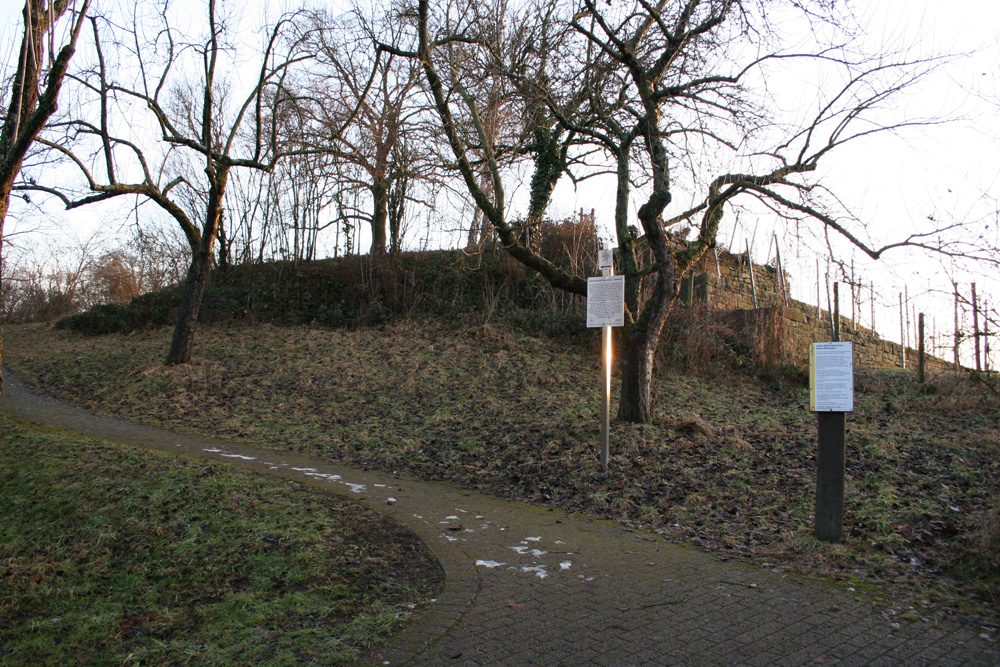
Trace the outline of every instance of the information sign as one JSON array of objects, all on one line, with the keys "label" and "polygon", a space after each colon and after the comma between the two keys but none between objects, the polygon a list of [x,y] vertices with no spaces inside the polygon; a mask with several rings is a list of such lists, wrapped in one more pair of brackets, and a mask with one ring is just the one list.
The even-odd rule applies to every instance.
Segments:
[{"label": "information sign", "polygon": [[587,302],[587,328],[613,326],[624,327],[624,276],[588,277]]},{"label": "information sign", "polygon": [[849,342],[825,342],[811,344],[810,349],[810,410],[817,412],[853,412],[853,344]]},{"label": "information sign", "polygon": [[598,270],[613,269],[613,249],[603,249],[598,251]]}]

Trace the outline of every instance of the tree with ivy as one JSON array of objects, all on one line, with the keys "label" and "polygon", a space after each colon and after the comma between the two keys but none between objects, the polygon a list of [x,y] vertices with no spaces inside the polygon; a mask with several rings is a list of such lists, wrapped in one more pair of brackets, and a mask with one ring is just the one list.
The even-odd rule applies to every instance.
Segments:
[{"label": "tree with ivy", "polygon": [[[3,225],[6,218],[15,181],[33,144],[58,106],[58,99],[67,70],[76,48],[76,43],[89,7],[89,0],[83,0],[79,8],[67,0],[27,0],[22,11],[22,35],[16,69],[3,93],[3,108],[5,113],[0,131],[0,250],[3,242]],[[64,44],[56,51],[54,34],[60,20],[69,15],[69,30]],[[0,338],[0,361],[2,361],[2,338]],[[2,391],[2,372],[0,372],[0,391]]]},{"label": "tree with ivy", "polygon": [[[517,223],[530,225],[544,214],[556,182],[567,175],[577,180],[587,173],[613,173],[617,183],[614,216],[618,263],[626,281],[626,325],[622,335],[620,420],[645,423],[653,418],[652,383],[655,355],[664,326],[677,299],[679,280],[715,243],[725,213],[745,201],[758,202],[789,223],[812,222],[877,258],[890,247],[921,244],[927,237],[913,237],[878,248],[865,242],[864,225],[836,203],[813,177],[822,158],[849,141],[922,121],[906,119],[887,122],[883,113],[897,94],[920,79],[935,63],[857,51],[849,16],[824,3],[800,3],[793,0],[634,0],[622,3],[600,3],[595,0],[538,0],[514,12],[504,3],[456,2],[441,8],[422,0],[406,16],[414,25],[414,47],[394,50],[418,58],[444,134],[469,192],[511,256],[539,272],[556,288],[585,295],[586,279],[553,265],[527,242]],[[481,63],[466,77],[481,87],[501,79],[509,96],[521,104],[521,144],[508,149],[529,158],[533,176],[527,216],[521,221],[507,211],[499,151],[486,146],[477,100],[467,81],[456,86],[449,54],[456,46],[478,55],[467,62]],[[767,86],[768,76],[790,66],[819,71],[836,85],[818,86],[812,115],[782,115]],[[833,35],[808,50],[784,49],[779,29],[767,18],[777,13],[815,24],[815,35]],[[684,227],[696,230],[691,241],[670,232]],[[674,197],[681,182],[687,203],[679,209]],[[484,187],[478,173],[486,172],[492,198]]]}]

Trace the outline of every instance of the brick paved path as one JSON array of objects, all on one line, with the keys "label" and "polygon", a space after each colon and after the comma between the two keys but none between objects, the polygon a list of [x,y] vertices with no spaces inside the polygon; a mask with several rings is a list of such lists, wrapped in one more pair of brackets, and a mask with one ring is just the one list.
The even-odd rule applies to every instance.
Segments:
[{"label": "brick paved path", "polygon": [[362,471],[205,438],[182,435],[97,416],[31,392],[8,377],[0,408],[31,421],[106,439],[129,442],[167,451],[182,451],[288,477],[365,500],[416,531],[438,557],[447,575],[442,596],[367,659],[370,665],[556,666],[597,665],[1000,665],[1000,655],[992,630],[887,616],[874,607],[870,598],[840,582],[827,584],[750,565],[722,561],[698,550],[667,544],[655,536],[557,510],[491,498],[445,485]]}]

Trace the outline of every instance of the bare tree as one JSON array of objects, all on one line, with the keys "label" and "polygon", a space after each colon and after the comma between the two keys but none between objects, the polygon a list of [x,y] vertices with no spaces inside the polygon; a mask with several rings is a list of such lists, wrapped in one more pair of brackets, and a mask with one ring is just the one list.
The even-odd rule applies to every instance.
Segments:
[{"label": "bare tree", "polygon": [[[512,256],[542,274],[553,286],[584,295],[585,279],[554,266],[530,246],[506,210],[498,154],[483,139],[487,133],[479,102],[454,82],[452,62],[444,54],[458,45],[490,63],[479,81],[505,76],[522,106],[522,134],[536,139],[520,148],[531,157],[533,176],[528,222],[545,210],[555,182],[595,149],[611,160],[596,167],[617,175],[615,218],[619,261],[626,278],[627,325],[623,334],[621,420],[642,422],[653,419],[651,389],[654,356],[684,273],[713,246],[725,211],[743,199],[758,203],[788,221],[810,220],[876,258],[895,246],[934,247],[944,228],[877,247],[866,242],[862,227],[846,210],[836,214],[824,204],[824,189],[810,178],[822,157],[849,141],[923,120],[884,121],[886,102],[919,79],[934,63],[852,53],[852,35],[825,6],[803,7],[794,2],[751,3],[738,0],[637,0],[607,5],[591,0],[565,4],[552,0],[528,8],[506,33],[471,20],[481,3],[453,4],[440,10],[421,0],[411,18],[416,26],[416,47],[397,46],[393,52],[418,58],[442,125],[468,190]],[[788,64],[826,70],[837,84],[818,91],[814,114],[806,119],[781,117],[779,105],[769,104],[766,75]],[[766,14],[784,4],[837,36],[808,52],[783,50]],[[679,180],[690,199],[686,208],[668,214]],[[668,232],[685,225],[696,229],[691,242]],[[629,203],[638,198],[638,226],[628,219]],[[478,174],[485,169],[494,191],[484,189]],[[484,157],[477,162],[474,146],[478,142]],[[540,54],[559,52],[558,61]],[[540,99],[549,113],[537,112]]]},{"label": "bare tree", "polygon": [[[551,12],[544,13],[547,20],[539,26],[532,23],[537,8],[529,7],[516,14],[501,0],[491,5],[471,3],[441,17],[438,29],[442,37],[431,37],[429,4],[421,1],[414,16],[417,34],[415,50],[382,43],[382,48],[397,55],[416,58],[420,63],[444,134],[466,188],[508,252],[517,259],[543,274],[554,286],[585,295],[586,280],[568,273],[531,248],[524,221],[508,218],[504,175],[512,172],[528,155],[534,158],[529,222],[546,209],[557,178],[552,173],[561,173],[567,143],[561,141],[561,130],[552,132],[531,108],[531,101],[520,97],[507,72],[546,67],[547,59],[539,58],[542,35],[551,25]],[[520,107],[505,116],[520,119],[520,126],[502,135],[506,141],[496,141],[483,112],[488,107],[499,89],[506,99],[519,101]],[[441,68],[448,73],[448,78],[441,77]]]},{"label": "bare tree", "polygon": [[[3,242],[3,225],[8,212],[13,184],[22,167],[23,161],[32,144],[57,108],[58,98],[68,65],[75,51],[76,42],[89,7],[89,0],[83,0],[79,11],[71,10],[69,0],[27,0],[22,11],[23,36],[19,50],[17,68],[2,98],[5,114],[0,132],[0,250]],[[72,23],[65,44],[55,53],[55,32],[58,22],[69,11]],[[45,56],[47,35],[48,37],[49,65],[46,73]],[[2,337],[0,337],[0,361],[2,361]],[[0,392],[3,379],[0,371]]]},{"label": "bare tree", "polygon": [[[371,231],[371,254],[380,255],[390,248],[398,249],[407,203],[419,202],[418,184],[436,180],[437,165],[429,148],[426,128],[428,103],[419,85],[420,69],[412,60],[388,55],[374,45],[373,35],[392,35],[401,31],[398,22],[384,15],[366,16],[360,9],[353,14],[334,18],[319,11],[311,16],[310,43],[317,53],[317,63],[309,86],[315,105],[315,119],[303,128],[303,139],[317,151],[327,155],[329,169],[337,173],[336,180],[342,190],[365,192],[371,202],[368,208],[341,211],[353,224],[366,223]],[[353,113],[353,122],[343,131],[339,130],[345,117]]]},{"label": "bare tree", "polygon": [[[217,14],[215,0],[207,0],[207,26],[202,40],[186,38],[171,27],[167,6],[162,7],[153,36],[146,39],[138,16],[123,40],[131,45],[131,60],[115,70],[121,76],[139,69],[134,85],[112,76],[103,50],[99,20],[92,20],[98,68],[74,77],[83,91],[98,103],[99,117],[93,121],[81,113],[62,124],[65,134],[61,141],[45,141],[45,145],[65,156],[81,173],[90,195],[76,195],[65,188],[32,184],[23,186],[56,194],[71,208],[126,195],[142,196],[165,210],[178,223],[190,245],[192,256],[183,286],[177,321],[166,363],[185,363],[191,359],[195,329],[207,276],[213,262],[213,248],[223,223],[224,201],[231,171],[238,167],[269,173],[280,159],[295,151],[279,131],[283,116],[293,113],[299,101],[290,84],[292,68],[310,57],[282,39],[291,17],[285,16],[268,29],[262,49],[254,55],[259,64],[249,89],[237,104],[230,104],[237,82],[225,79],[222,62],[234,47],[226,43],[228,22]],[[143,145],[143,139],[114,132],[120,123],[114,114],[149,112],[144,121],[160,132],[159,145]],[[87,139],[97,143],[95,171],[83,157]],[[159,167],[154,170],[152,160],[159,159]]]},{"label": "bare tree", "polygon": [[[220,238],[220,261],[243,264],[277,258],[295,261],[316,259],[321,233],[334,224],[321,215],[332,200],[339,181],[333,176],[330,157],[319,152],[311,154],[294,154],[281,161],[271,172],[235,172],[227,194],[227,209],[230,223],[226,238]],[[301,136],[296,128],[293,136]]]}]

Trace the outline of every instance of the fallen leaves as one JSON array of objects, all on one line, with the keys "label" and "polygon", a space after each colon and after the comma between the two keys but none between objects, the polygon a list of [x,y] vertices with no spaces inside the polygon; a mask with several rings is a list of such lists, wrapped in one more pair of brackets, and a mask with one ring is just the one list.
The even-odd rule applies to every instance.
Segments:
[{"label": "fallen leaves", "polygon": [[[998,401],[960,384],[943,386],[936,395],[921,394],[909,374],[859,374],[856,411],[849,416],[845,513],[848,538],[835,548],[821,545],[812,538],[816,426],[804,387],[776,387],[736,374],[709,379],[660,371],[653,389],[659,403],[653,424],[611,424],[611,468],[606,474],[597,466],[598,394],[592,351],[586,340],[533,337],[499,324],[480,326],[428,321],[354,330],[227,325],[200,328],[198,356],[206,362],[160,370],[148,365],[167,348],[169,331],[132,337],[126,347],[119,336],[83,338],[35,327],[9,327],[9,359],[14,368],[60,395],[121,416],[275,446],[360,466],[454,482],[492,494],[552,505],[653,529],[669,540],[694,543],[721,555],[767,561],[779,567],[945,588],[956,598],[971,596],[979,584],[960,575],[970,544],[988,514],[999,505],[1000,449]],[[57,359],[76,359],[72,375]]]}]

